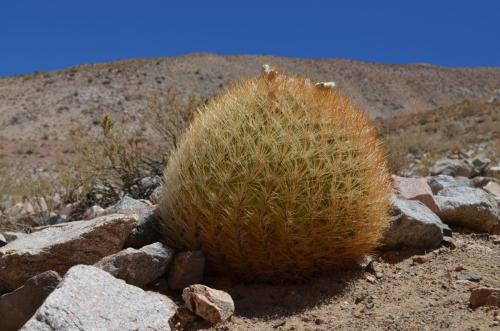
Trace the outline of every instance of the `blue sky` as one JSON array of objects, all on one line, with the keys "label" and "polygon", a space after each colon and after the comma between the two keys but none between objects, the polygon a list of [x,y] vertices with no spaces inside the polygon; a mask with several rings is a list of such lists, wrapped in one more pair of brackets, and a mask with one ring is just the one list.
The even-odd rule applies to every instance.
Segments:
[{"label": "blue sky", "polygon": [[300,57],[336,57],[390,63],[410,63],[421,62],[450,66],[500,66],[500,0],[452,1],[444,0],[396,1],[372,0],[316,1],[312,0],[264,1],[257,0],[235,1],[207,0],[203,1],[115,0],[6,0],[0,2],[0,76],[56,69],[82,63],[94,63],[119,59],[179,55],[192,52],[211,52],[219,54],[267,54]]}]

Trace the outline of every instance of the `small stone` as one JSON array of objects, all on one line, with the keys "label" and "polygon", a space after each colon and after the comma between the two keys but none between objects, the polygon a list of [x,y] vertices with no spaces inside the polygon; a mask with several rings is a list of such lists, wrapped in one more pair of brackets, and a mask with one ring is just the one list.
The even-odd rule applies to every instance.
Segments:
[{"label": "small stone", "polygon": [[367,281],[373,284],[374,283],[376,283],[376,278],[370,275],[366,275],[365,278]]},{"label": "small stone", "polygon": [[500,288],[479,287],[471,291],[470,300],[470,304],[472,307],[487,306],[493,306],[500,307]]},{"label": "small stone", "polygon": [[35,276],[27,280],[25,284],[15,290],[0,297],[0,330],[5,331],[14,331],[18,330],[29,320],[51,292],[57,287],[61,280],[60,276],[55,271],[46,271]]},{"label": "small stone", "polygon": [[412,259],[413,263],[416,264],[421,264],[425,263],[429,261],[429,256],[427,255],[420,255],[418,256],[414,256]]},{"label": "small stone", "polygon": [[443,238],[442,245],[451,249],[455,249],[457,246],[454,239],[451,237],[446,236],[444,237]]},{"label": "small stone", "polygon": [[464,280],[474,282],[479,282],[482,278],[482,277],[474,273],[470,272],[461,272],[455,277],[459,280]]},{"label": "small stone", "polygon": [[170,269],[168,280],[169,285],[171,289],[181,289],[200,282],[203,280],[205,261],[204,254],[200,251],[188,251],[186,252],[181,252],[176,255]]},{"label": "small stone", "polygon": [[174,255],[174,251],[160,242],[145,246],[140,249],[128,248],[117,253],[106,257],[102,259],[93,266],[95,266],[111,274],[117,278],[125,280],[129,284],[134,285],[139,287],[143,287],[164,275]]},{"label": "small stone", "polygon": [[318,319],[314,319],[316,320],[314,321],[316,325],[320,325],[324,324],[324,320],[319,318],[316,318]]},{"label": "small stone", "polygon": [[491,181],[487,184],[487,185],[483,187],[483,190],[497,197],[500,197],[500,185],[495,182]]},{"label": "small stone", "polygon": [[186,306],[197,315],[213,324],[215,324],[227,320],[234,312],[234,303],[231,297],[228,293],[210,288],[204,285],[196,284],[185,288],[183,291],[182,296]]},{"label": "small stone", "polygon": [[94,205],[86,210],[83,215],[83,219],[88,220],[96,218],[104,214],[104,209],[98,205]]}]

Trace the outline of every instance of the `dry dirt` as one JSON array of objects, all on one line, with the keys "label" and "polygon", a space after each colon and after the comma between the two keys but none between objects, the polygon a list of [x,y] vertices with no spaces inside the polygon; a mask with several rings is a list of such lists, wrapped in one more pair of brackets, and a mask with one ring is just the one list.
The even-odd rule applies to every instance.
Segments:
[{"label": "dry dirt", "polygon": [[[217,330],[471,330],[500,330],[500,309],[491,307],[469,308],[470,289],[481,286],[500,287],[500,245],[498,236],[454,233],[457,249],[443,247],[432,252],[416,251],[385,252],[374,257],[379,279],[372,273],[360,268],[317,277],[303,284],[289,285],[254,285],[236,284],[216,278],[207,281],[208,285],[229,292],[235,300],[236,313],[230,320],[212,329]],[[478,274],[482,279],[477,282],[459,279],[461,272]],[[425,254],[428,262],[414,264],[412,256]],[[200,324],[191,329],[204,329],[207,325]]]}]

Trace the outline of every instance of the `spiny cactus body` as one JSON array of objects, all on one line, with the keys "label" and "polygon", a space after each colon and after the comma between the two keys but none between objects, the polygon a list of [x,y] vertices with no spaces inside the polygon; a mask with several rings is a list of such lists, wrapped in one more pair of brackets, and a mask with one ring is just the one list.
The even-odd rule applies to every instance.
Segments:
[{"label": "spiny cactus body", "polygon": [[370,251],[376,246],[387,223],[389,183],[384,157],[376,137],[375,131],[361,110],[340,94],[337,90],[314,86],[310,81],[269,71],[258,78],[238,83],[214,98],[200,111],[170,159],[165,172],[165,189],[161,206],[162,218],[162,231],[166,243],[179,250],[204,250],[208,268],[246,280],[275,281],[304,279],[314,273],[351,263]]}]

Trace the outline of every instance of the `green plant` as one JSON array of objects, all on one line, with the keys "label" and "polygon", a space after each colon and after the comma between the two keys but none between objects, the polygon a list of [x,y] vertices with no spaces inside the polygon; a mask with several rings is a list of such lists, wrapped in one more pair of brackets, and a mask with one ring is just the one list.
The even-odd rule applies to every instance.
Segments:
[{"label": "green plant", "polygon": [[247,280],[278,281],[302,279],[314,273],[351,263],[376,247],[387,222],[390,188],[384,156],[377,140],[375,130],[361,110],[337,91],[312,85],[309,80],[284,75],[271,71],[258,78],[238,83],[210,101],[198,113],[175,151],[171,154],[164,178],[166,188],[161,206],[161,227],[166,243],[179,250],[203,249],[209,268]]}]

